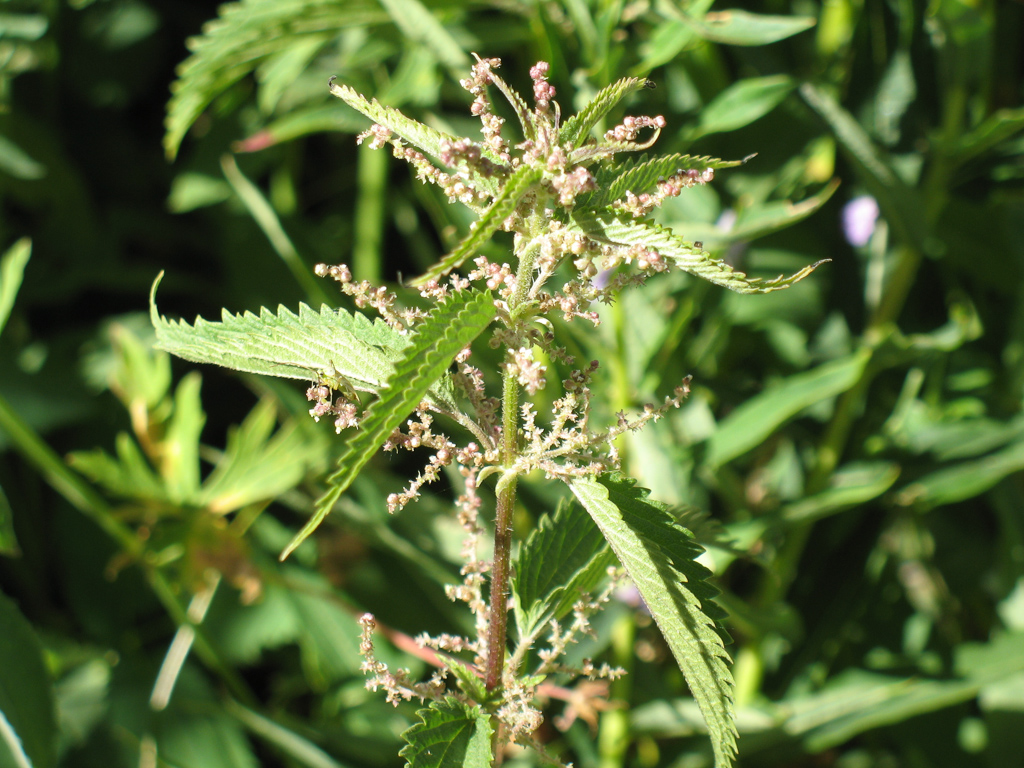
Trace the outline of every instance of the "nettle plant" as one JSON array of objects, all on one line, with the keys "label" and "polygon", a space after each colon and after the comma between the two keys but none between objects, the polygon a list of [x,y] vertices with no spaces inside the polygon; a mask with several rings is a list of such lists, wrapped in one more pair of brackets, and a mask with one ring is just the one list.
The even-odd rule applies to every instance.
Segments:
[{"label": "nettle plant", "polygon": [[[482,141],[446,135],[331,80],[330,91],[375,123],[358,138],[411,163],[419,176],[480,215],[457,249],[412,283],[434,308],[403,307],[395,292],[354,279],[346,266],[317,265],[316,274],[335,279],[360,309],[373,309],[379,318],[332,308],[222,315],[222,321],[168,322],[150,302],[159,347],[183,358],[266,375],[316,380],[308,391],[313,419],[331,419],[346,445],[311,518],[280,555],[283,560],[313,532],[377,451],[431,451],[423,471],[403,491],[387,498],[392,513],[410,503],[449,466],[463,479],[454,511],[466,533],[462,583],[447,588],[451,599],[464,601],[475,618],[476,637],[422,635],[417,642],[436,652],[440,670],[424,682],[375,658],[372,615],[361,618],[367,685],[396,702],[415,698],[427,704],[400,754],[414,765],[489,765],[513,742],[530,745],[552,761],[534,735],[542,720],[537,701],[549,677],[613,678],[622,671],[587,661],[573,669],[563,661],[566,648],[590,628],[590,619],[624,579],[632,580],[659,626],[707,723],[717,767],[731,765],[736,749],[731,675],[708,570],[695,561],[704,550],[666,508],[620,473],[615,438],[679,407],[689,388],[687,379],[659,403],[609,425],[592,425],[590,381],[597,363],[583,363],[561,382],[550,413],[542,415],[532,399],[550,383],[545,359],[576,366],[556,337],[550,315],[597,324],[594,302],[606,302],[658,272],[677,268],[743,294],[787,288],[817,267],[768,281],[749,278],[647,217],[664,199],[712,179],[716,170],[739,163],[679,154],[619,163],[617,156],[650,148],[665,125],[664,117],[629,117],[597,139],[591,133],[620,101],[650,85],[644,78],[625,78],[604,89],[580,113],[563,122],[543,61],[532,68],[534,109],[493,72],[501,62],[480,57],[462,86],[473,95],[472,113],[482,121]],[[532,473],[567,486],[567,499],[514,548],[513,514],[519,478]],[[472,364],[472,344],[480,337],[502,353],[500,396],[487,392],[484,372]],[[523,141],[510,145],[487,93],[491,85],[504,94],[519,120]],[[498,229],[514,233],[510,263],[495,263],[477,253]],[[493,556],[483,542],[482,496],[487,480],[494,479]],[[463,276],[453,272],[472,258],[473,267]]]}]

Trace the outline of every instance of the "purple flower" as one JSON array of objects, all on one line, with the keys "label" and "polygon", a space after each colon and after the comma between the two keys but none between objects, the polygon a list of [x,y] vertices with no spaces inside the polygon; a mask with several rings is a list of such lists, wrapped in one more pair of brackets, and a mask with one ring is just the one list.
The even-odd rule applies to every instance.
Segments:
[{"label": "purple flower", "polygon": [[854,198],[844,206],[842,214],[842,223],[845,236],[849,243],[856,247],[862,247],[868,243],[874,231],[879,214],[879,208],[876,200],[872,196],[865,195]]}]

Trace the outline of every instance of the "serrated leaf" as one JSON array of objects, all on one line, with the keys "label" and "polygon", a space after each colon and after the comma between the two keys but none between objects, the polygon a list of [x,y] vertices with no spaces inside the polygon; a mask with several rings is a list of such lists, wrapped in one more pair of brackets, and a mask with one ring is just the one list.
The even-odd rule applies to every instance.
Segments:
[{"label": "serrated leaf", "polygon": [[716,630],[712,617],[721,615],[721,610],[711,600],[717,592],[706,580],[709,572],[694,560],[703,551],[684,530],[675,525],[663,506],[649,499],[646,492],[620,476],[609,476],[598,479],[575,479],[569,486],[590,514],[640,592],[674,655],[708,726],[717,768],[729,768],[736,753],[736,734],[733,700],[733,680],[722,638]]},{"label": "serrated leaf", "polygon": [[[192,326],[184,321],[170,321],[159,314],[155,302],[155,294],[163,275],[162,271],[151,289],[150,314],[157,337],[157,347],[189,361],[214,364],[239,371],[286,378],[310,380],[322,376],[329,378],[339,374],[356,390],[376,393],[391,373],[392,365],[409,343],[409,339],[379,320],[371,322],[365,315],[322,306],[319,312],[301,303],[297,315],[280,306],[276,314],[264,308],[258,316],[249,312],[236,316],[224,311],[220,322],[209,322],[198,316]],[[429,390],[429,401],[443,412],[454,413],[453,389],[449,377],[443,375]]]},{"label": "serrated leaf", "polygon": [[528,638],[541,626],[567,615],[583,593],[590,591],[600,582],[612,557],[601,532],[583,508],[569,500],[564,500],[553,515],[544,515],[536,528],[518,550],[513,565],[515,575],[512,583],[517,627],[520,639]]},{"label": "serrated leaf", "polygon": [[782,275],[774,279],[749,278],[742,272],[735,270],[722,260],[718,259],[673,233],[671,229],[659,225],[648,219],[635,219],[628,213],[606,209],[601,211],[590,211],[574,213],[566,227],[570,231],[575,231],[601,243],[629,246],[641,246],[652,250],[684,271],[739,293],[765,293],[786,288],[809,275],[823,260],[810,265],[787,277]]},{"label": "serrated leaf", "polygon": [[349,0],[342,4],[332,0],[244,0],[220,6],[219,17],[204,26],[202,35],[190,39],[187,44],[192,53],[177,69],[178,78],[172,86],[172,95],[167,108],[164,145],[168,158],[175,156],[188,129],[215,98],[270,58],[312,39],[325,44],[338,32],[347,28],[387,22],[388,18],[379,5],[368,0]]},{"label": "serrated leaf", "polygon": [[542,170],[528,165],[522,165],[510,177],[501,191],[488,208],[472,226],[471,231],[453,251],[416,280],[412,281],[412,285],[423,285],[429,280],[441,277],[462,264],[490,239],[493,234],[501,228],[505,220],[514,212],[516,207],[522,199],[543,176]]},{"label": "serrated leaf", "polygon": [[[375,123],[385,127],[404,141],[440,161],[445,152],[444,147],[455,143],[458,138],[432,128],[406,116],[397,109],[380,104],[376,99],[368,100],[349,86],[337,83],[332,77],[329,83],[330,92],[367,117]],[[500,178],[473,172],[462,172],[459,178],[468,186],[491,195],[498,194],[500,189]],[[479,146],[481,154],[497,167],[503,167],[505,163],[486,147]]]},{"label": "serrated leaf", "polygon": [[755,14],[744,10],[732,9],[708,13],[699,19],[683,14],[678,15],[703,39],[726,44],[746,46],[758,46],[772,43],[790,37],[814,26],[817,20],[810,16],[788,16]]},{"label": "serrated leaf", "polygon": [[601,90],[581,111],[571,117],[562,127],[559,133],[559,143],[570,150],[578,148],[585,142],[593,128],[623,99],[629,95],[649,86],[646,78],[623,78]]},{"label": "serrated leaf", "polygon": [[627,192],[639,195],[652,188],[658,181],[669,177],[678,172],[692,169],[701,170],[707,168],[720,169],[742,165],[744,161],[727,161],[707,156],[694,156],[683,154],[674,154],[647,160],[646,156],[610,168],[605,167],[598,170],[595,181],[597,188],[594,192],[578,197],[577,206],[581,209],[606,207],[615,201],[624,198]]},{"label": "serrated leaf", "polygon": [[488,697],[485,681],[480,677],[467,665],[452,657],[442,657],[443,662],[458,680],[459,687],[468,698],[476,702],[485,702]]},{"label": "serrated leaf", "polygon": [[366,413],[355,436],[348,442],[338,461],[339,469],[327,479],[331,489],[317,502],[315,514],[281,553],[282,561],[322,522],[337,500],[376,451],[401,423],[404,418],[421,403],[433,384],[443,375],[458,353],[473,341],[487,326],[497,313],[490,291],[479,292],[465,291],[450,296],[446,304],[437,306],[416,329],[401,357],[395,361],[393,372]]},{"label": "serrated leaf", "polygon": [[429,707],[416,712],[421,721],[404,732],[401,737],[408,743],[398,755],[405,759],[408,768],[490,768],[492,758],[490,718],[477,706],[470,706],[450,697],[442,702],[432,702]]}]

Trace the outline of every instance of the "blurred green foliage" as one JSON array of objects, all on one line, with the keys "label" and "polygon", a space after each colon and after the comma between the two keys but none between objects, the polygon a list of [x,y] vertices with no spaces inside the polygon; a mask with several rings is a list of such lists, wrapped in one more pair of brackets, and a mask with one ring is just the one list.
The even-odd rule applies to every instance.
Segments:
[{"label": "blurred green foliage", "polygon": [[[250,0],[221,7],[154,0],[6,0],[0,9],[0,447],[0,708],[21,744],[0,738],[0,765],[398,766],[399,734],[416,721],[413,704],[395,709],[362,687],[356,616],[371,609],[385,629],[377,655],[428,675],[408,640],[420,632],[467,631],[468,617],[445,598],[442,584],[458,581],[459,537],[443,488],[392,518],[383,503],[410,467],[379,457],[354,484],[324,528],[283,566],[274,557],[309,515],[322,473],[342,447],[308,418],[299,386],[239,378],[208,368],[199,376],[151,351],[144,308],[155,273],[168,269],[160,306],[188,317],[322,299],[308,273],[315,262],[350,262],[357,278],[390,282],[422,272],[456,244],[472,218],[383,154],[356,149],[353,135],[366,124],[327,92],[329,75],[433,125],[473,131],[461,88],[470,52],[501,57],[514,87],[535,60],[547,60],[567,114],[616,77],[646,74],[659,86],[636,97],[630,111],[667,116],[659,150],[753,160],[672,201],[660,220],[754,275],[773,277],[824,257],[833,261],[798,285],[772,296],[738,296],[674,273],[606,308],[596,333],[569,330],[573,355],[600,360],[605,418],[657,398],[690,373],[695,391],[683,409],[622,445],[627,470],[680,513],[705,543],[731,618],[742,766],[1005,766],[1019,764],[1024,723],[1024,481],[1024,4],[991,0],[777,0],[713,8],[709,2]],[[585,654],[631,669],[609,692],[626,706],[606,711],[553,699],[543,740],[576,766],[709,766],[701,722],[661,637],[643,613],[622,601],[605,613]],[[523,486],[522,531],[558,504],[543,485]],[[192,650],[174,663],[168,648]]]}]

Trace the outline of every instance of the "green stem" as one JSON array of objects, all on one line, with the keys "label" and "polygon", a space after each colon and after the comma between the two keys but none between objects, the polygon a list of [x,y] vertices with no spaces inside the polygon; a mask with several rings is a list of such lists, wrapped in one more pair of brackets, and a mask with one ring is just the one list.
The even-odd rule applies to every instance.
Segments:
[{"label": "green stem", "polygon": [[132,530],[119,521],[114,512],[100,495],[80,477],[68,468],[60,458],[16,413],[6,399],[0,396],[0,430],[6,433],[11,442],[24,458],[37,468],[48,484],[67,501],[96,524],[116,542],[140,567],[154,593],[178,627],[192,625],[195,631],[194,648],[203,662],[220,676],[236,698],[250,705],[255,702],[255,697],[238,674],[224,663],[200,627],[193,624],[179,601],[171,584],[161,572],[148,561],[145,546]]}]

